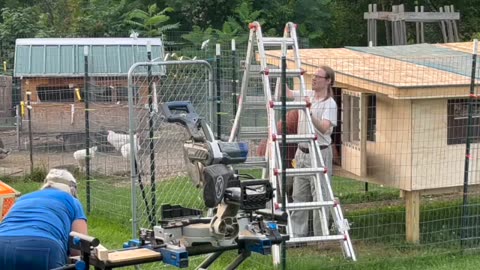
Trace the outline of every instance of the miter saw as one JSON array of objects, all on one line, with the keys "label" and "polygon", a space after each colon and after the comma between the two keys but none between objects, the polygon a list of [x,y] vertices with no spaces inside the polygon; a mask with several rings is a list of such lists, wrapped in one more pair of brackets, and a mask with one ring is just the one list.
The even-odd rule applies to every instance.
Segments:
[{"label": "miter saw", "polygon": [[267,202],[271,201],[274,191],[268,179],[246,179],[235,173],[231,165],[245,162],[248,154],[248,144],[241,142],[225,142],[215,139],[212,131],[209,126],[195,111],[191,102],[176,101],[163,103],[161,107],[166,121],[170,123],[178,123],[187,129],[190,137],[184,143],[183,148],[185,159],[190,177],[196,186],[203,189],[204,206],[215,209],[213,217],[200,217],[200,212],[179,206],[172,210],[172,206],[163,206],[161,225],[154,226],[153,230],[142,230],[143,241],[157,245],[165,244],[190,249],[200,246],[208,246],[214,250],[222,250],[229,247],[247,249],[264,254],[269,254],[271,245],[280,243],[289,238],[279,233],[275,222],[266,222],[261,215],[254,214],[256,210],[265,209]]},{"label": "miter saw", "polygon": [[73,259],[73,263],[65,266],[60,269],[78,269],[77,264],[82,264],[85,270],[91,264],[97,269],[107,269],[159,261],[179,267],[188,267],[188,256],[212,253],[209,257],[197,267],[205,270],[226,250],[237,250],[239,255],[224,269],[235,269],[253,252],[266,255],[271,253],[271,246],[289,240],[288,235],[280,235],[276,222],[264,220],[263,216],[256,214],[257,210],[266,208],[266,204],[272,199],[274,192],[268,179],[260,179],[246,178],[236,174],[231,165],[247,161],[248,145],[241,142],[225,142],[215,139],[209,125],[198,116],[190,102],[166,102],[161,107],[167,122],[180,124],[186,128],[190,137],[184,142],[183,149],[189,173],[196,186],[203,189],[203,196],[206,208],[214,209],[213,216],[203,218],[201,210],[187,208],[177,205],[162,205],[162,218],[154,228],[140,229],[140,237],[124,244],[124,250],[109,251],[99,247],[99,240],[90,236],[75,234],[70,236],[70,248],[80,250],[82,257]]}]

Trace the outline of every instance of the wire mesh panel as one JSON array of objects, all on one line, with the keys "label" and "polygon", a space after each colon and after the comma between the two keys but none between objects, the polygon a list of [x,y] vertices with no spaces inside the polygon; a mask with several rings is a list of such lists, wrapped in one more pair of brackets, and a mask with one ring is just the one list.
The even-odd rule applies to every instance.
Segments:
[{"label": "wire mesh panel", "polygon": [[[300,53],[306,73],[307,88],[311,87],[312,73],[323,64],[335,69],[334,98],[338,107],[337,124],[332,135],[333,167],[332,187],[343,206],[358,259],[356,263],[368,265],[373,261],[397,262],[407,258],[452,253],[464,249],[478,250],[479,246],[479,118],[478,62],[472,85],[472,66],[471,43],[455,43],[377,48],[302,49]],[[246,48],[237,48],[236,61],[228,50],[222,51],[218,70],[211,52],[201,51],[197,47],[187,54],[193,57],[208,59],[215,72],[204,64],[188,62],[154,63],[149,77],[147,64],[139,64],[132,70],[130,85],[126,74],[93,74],[94,67],[100,68],[111,60],[115,67],[129,55],[125,50],[120,55],[109,49],[101,50],[105,56],[89,57],[89,73],[61,76],[57,74],[9,76],[0,79],[0,148],[10,152],[0,157],[1,180],[16,176],[36,175],[53,167],[66,167],[75,172],[81,187],[81,197],[85,204],[86,168],[82,164],[86,153],[75,158],[74,153],[85,149],[88,137],[90,147],[97,147],[90,152],[90,212],[129,226],[134,210],[136,227],[149,227],[161,217],[161,204],[178,204],[186,207],[203,209],[202,193],[189,180],[183,154],[183,143],[189,136],[185,128],[165,121],[159,104],[168,101],[190,101],[198,114],[206,119],[217,134],[217,117],[221,116],[221,135],[229,135],[242,76],[241,61]],[[302,246],[288,251],[287,267],[296,269],[339,268],[346,264],[337,245]],[[243,126],[267,126],[263,116],[252,111],[242,114]],[[259,256],[247,262],[246,268],[271,269],[271,257]],[[130,134],[137,136],[133,141],[138,144],[135,162],[131,163]],[[260,79],[247,86],[261,97],[262,87]],[[251,139],[250,154],[254,155],[262,138]],[[278,66],[280,53],[269,52],[270,64]],[[42,57],[31,60],[37,70],[43,70]],[[141,48],[136,61],[147,61],[147,51]],[[217,80],[217,74],[221,85],[219,97],[211,85]],[[132,171],[134,176],[134,206],[132,210]],[[298,82],[293,81],[288,83],[291,89],[298,89]],[[133,110],[132,127],[129,122],[129,109]],[[127,239],[114,239],[118,247]],[[189,48],[181,48],[172,52],[186,52]],[[221,102],[220,111],[216,110],[216,100]],[[133,107],[128,105],[130,90]],[[465,153],[470,140],[470,153]],[[260,172],[252,171],[248,172],[260,176]]]},{"label": "wire mesh panel", "polygon": [[[135,184],[134,195],[137,199],[135,201],[136,218],[140,227],[152,227],[161,216],[161,204],[180,205],[184,207],[204,209],[202,196],[187,176],[187,170],[184,156],[183,143],[190,137],[186,127],[173,123],[169,123],[162,109],[161,104],[166,102],[181,101],[187,101],[191,103],[200,117],[211,123],[212,116],[211,111],[212,71],[209,64],[205,61],[170,61],[147,64],[137,64],[131,68],[129,79],[129,84],[131,103],[130,128],[137,150],[136,159],[131,161],[132,180]],[[162,74],[156,74],[152,71],[156,68],[162,69]],[[130,148],[129,156],[133,156],[134,148]]]},{"label": "wire mesh panel", "polygon": [[[323,66],[330,66],[336,71],[334,96],[338,109],[337,125],[332,135],[334,168],[332,184],[334,193],[342,204],[350,224],[352,238],[359,257],[366,256],[381,245],[384,254],[394,254],[398,249],[409,248],[409,243],[416,243],[427,252],[451,253],[461,248],[478,249],[478,229],[473,224],[478,220],[478,166],[479,162],[478,149],[478,70],[468,47],[458,45],[424,45],[420,46],[338,49],[311,49],[301,51],[303,61],[306,65],[306,78],[308,87],[313,87],[313,73]],[[271,52],[270,64],[278,63],[280,52]],[[293,250],[289,255],[290,261],[300,263]],[[299,89],[298,82],[290,82],[290,88]],[[333,268],[343,263],[337,261]]]}]

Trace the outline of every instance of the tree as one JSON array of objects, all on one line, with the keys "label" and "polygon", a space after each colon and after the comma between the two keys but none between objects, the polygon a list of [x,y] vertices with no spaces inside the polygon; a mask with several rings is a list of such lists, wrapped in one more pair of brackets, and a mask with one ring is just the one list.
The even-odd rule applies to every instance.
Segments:
[{"label": "tree", "polygon": [[[206,49],[206,46],[209,46],[210,40],[213,39],[213,35],[214,31],[212,28],[202,29],[201,27],[197,26],[193,26],[193,30],[187,34],[182,35],[182,38],[188,41],[195,46],[196,49],[202,49],[202,50]],[[212,41],[212,45],[216,42]]]},{"label": "tree", "polygon": [[164,13],[173,12],[173,8],[168,7],[160,11],[156,4],[149,5],[147,12],[139,9],[135,9],[129,12],[127,18],[125,22],[130,25],[134,27],[134,30],[139,31],[141,36],[158,37],[162,35],[165,31],[173,29],[177,29],[180,25],[179,23],[169,24],[165,23],[171,18]]},{"label": "tree", "polygon": [[2,8],[2,23],[0,23],[0,37],[2,50],[1,55],[2,60],[8,63],[13,63],[15,47],[15,40],[18,38],[28,38],[35,37],[41,29],[37,23],[39,20],[39,10],[35,7],[28,7],[26,8],[19,8],[15,9],[7,8]]},{"label": "tree", "polygon": [[228,20],[228,17],[234,15],[234,8],[237,7],[243,0],[166,0],[167,5],[175,9],[177,11],[171,16],[178,21],[182,21],[183,29],[189,31],[193,25],[199,26],[200,28],[205,29],[209,28],[220,29],[223,27],[224,22]]},{"label": "tree", "polygon": [[74,18],[70,33],[76,36],[87,36],[91,37],[102,36],[128,36],[129,33],[127,29],[127,25],[125,21],[128,11],[133,9],[137,6],[134,2],[129,4],[127,0],[92,0],[78,7],[78,8]]},{"label": "tree", "polygon": [[39,10],[35,7],[28,7],[26,8],[20,8],[16,9],[6,8],[2,9],[2,23],[0,23],[0,39],[4,42],[6,41],[15,43],[14,42],[16,38],[23,38],[34,37],[40,29],[40,27],[37,23],[39,20]]}]

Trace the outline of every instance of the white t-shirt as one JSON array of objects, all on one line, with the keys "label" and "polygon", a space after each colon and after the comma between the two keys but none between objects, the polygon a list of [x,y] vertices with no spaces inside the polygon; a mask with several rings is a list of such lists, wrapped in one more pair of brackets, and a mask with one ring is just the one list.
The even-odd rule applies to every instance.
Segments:
[{"label": "white t-shirt", "polygon": [[[320,119],[326,119],[330,121],[332,125],[326,133],[322,133],[314,126],[315,131],[318,136],[318,141],[320,146],[326,145],[330,145],[332,142],[331,135],[333,131],[333,127],[337,125],[337,105],[333,98],[331,97],[326,100],[319,100],[314,98],[315,91],[309,90],[305,91],[305,95],[309,97],[312,104],[310,108],[313,117]],[[308,128],[305,117],[304,111],[299,111],[298,134],[304,134],[308,133]],[[294,91],[294,96],[296,101],[301,101],[305,98],[301,96],[299,91]],[[303,146],[303,144],[300,145],[303,147],[307,147],[307,145]]]}]

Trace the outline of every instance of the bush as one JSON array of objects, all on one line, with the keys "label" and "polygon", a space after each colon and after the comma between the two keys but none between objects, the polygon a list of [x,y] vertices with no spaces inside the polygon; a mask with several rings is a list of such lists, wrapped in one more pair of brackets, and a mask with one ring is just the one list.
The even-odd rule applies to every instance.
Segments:
[{"label": "bush", "polygon": [[35,182],[43,182],[48,172],[47,168],[44,166],[40,166],[42,167],[34,167],[32,173],[25,176],[25,180],[27,180]]}]

